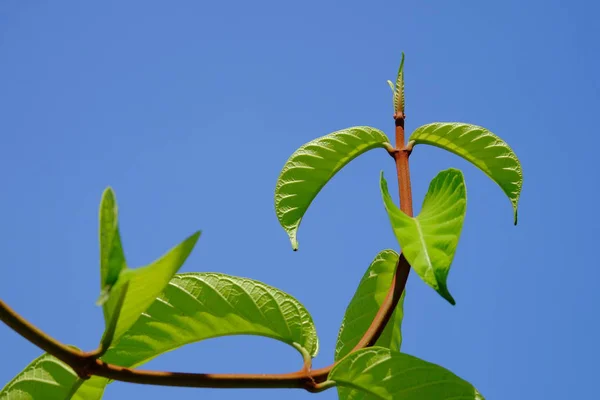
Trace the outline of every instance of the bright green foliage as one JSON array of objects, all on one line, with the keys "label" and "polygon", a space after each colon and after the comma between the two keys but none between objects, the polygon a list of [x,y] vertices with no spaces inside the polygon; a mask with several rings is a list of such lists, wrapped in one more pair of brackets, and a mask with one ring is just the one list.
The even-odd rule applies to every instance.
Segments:
[{"label": "bright green foliage", "polygon": [[[346,311],[338,336],[334,360],[336,361],[344,357],[354,348],[368,328],[384,300],[390,288],[399,257],[394,250],[384,250],[377,255],[365,273]],[[403,291],[402,296],[389,322],[375,345],[399,351],[402,342],[401,325],[403,317],[403,303],[406,291]],[[340,400],[346,400],[373,399],[372,395],[357,390],[344,387],[337,387]]]},{"label": "bright green foliage", "polygon": [[106,326],[105,331],[102,337],[100,347],[103,354],[111,345],[113,341],[116,330],[117,324],[119,320],[123,306],[127,293],[129,287],[128,283],[123,284],[125,285],[120,285],[117,290],[110,295],[114,296],[117,300],[114,305],[114,310],[110,311],[111,318],[108,322]]},{"label": "bright green foliage", "polygon": [[300,346],[314,357],[318,351],[318,341],[315,327],[309,313],[295,298],[275,288],[255,280],[216,273],[187,273],[176,275],[158,298],[141,316],[135,324],[102,359],[108,362],[120,365],[133,366],[188,343],[226,335],[258,335],[270,337],[291,344]]},{"label": "bright green foliage", "polygon": [[[101,292],[98,304],[104,304],[108,298],[109,292],[112,287],[116,282],[121,272],[126,266],[126,262],[122,246],[118,223],[118,209],[114,191],[109,187],[104,191],[101,202],[99,213],[99,230],[100,252]],[[105,308],[105,317],[108,314]],[[106,320],[107,325],[109,320]]]},{"label": "bright green foliage", "polygon": [[[215,337],[231,335],[260,335],[283,341],[297,348],[301,348],[314,357],[318,351],[318,339],[312,318],[304,306],[291,296],[275,288],[255,280],[216,273],[187,273],[175,275],[164,291],[102,358],[105,362],[126,367],[136,367],[164,353],[188,344]],[[44,376],[57,393],[54,397],[38,397],[34,399],[66,400],[68,391],[78,379],[67,365],[47,354],[33,362],[10,383],[0,394],[0,400],[22,399],[18,397],[1,397],[22,389],[24,385],[31,391],[38,390],[32,377]],[[74,400],[96,400],[101,399],[105,386],[110,382],[104,378],[95,376],[81,384]],[[32,382],[18,385],[13,382],[28,380]]]},{"label": "bright green foliage", "polygon": [[404,113],[405,108],[404,91],[404,70],[403,72],[405,56],[403,52],[397,76],[395,87],[393,90],[394,92],[393,101],[394,107],[394,111]]},{"label": "bright green foliage", "polygon": [[512,204],[514,212],[514,223],[517,224],[517,208],[522,186],[523,178],[520,162],[510,147],[500,138],[484,128],[474,125],[459,123],[433,123],[419,127],[413,132],[409,139],[416,144],[427,144],[442,148],[458,155],[469,161],[486,173],[492,180],[498,184],[509,198]]},{"label": "bright green foliage", "polygon": [[371,149],[379,147],[384,148],[391,148],[389,140],[385,134],[379,130],[369,127],[354,127],[335,132],[312,141],[302,146],[288,159],[277,181],[275,192],[275,208],[278,219],[289,236],[293,249],[297,251],[298,245],[296,237],[298,228],[306,211],[313,200],[322,188],[336,173],[353,159]]},{"label": "bright green foliage", "polygon": [[[389,291],[399,256],[394,250],[384,250],[377,254],[362,278],[356,291],[346,310],[338,336],[336,346],[334,359],[337,361],[347,355],[356,345],[367,330]],[[377,345],[398,350],[402,341],[401,326],[403,315],[403,295],[392,317],[378,341]]]},{"label": "bright green foliage", "polygon": [[[312,318],[306,309],[293,297],[275,288],[255,280],[215,273],[187,273],[176,275],[155,302],[146,310],[132,327],[102,358],[105,362],[127,367],[135,367],[148,361],[159,355],[187,344],[216,337],[230,335],[259,335],[273,338],[304,349],[314,357],[318,352],[318,339]],[[81,390],[86,390],[88,384],[96,386],[109,383],[105,378],[95,377],[84,383]]]},{"label": "bright green foliage", "polygon": [[122,285],[128,284],[128,289],[114,335],[114,340],[118,340],[136,321],[140,315],[151,305],[169,282],[173,276],[181,267],[193,249],[201,233],[196,232],[181,243],[170,250],[158,260],[145,267],[134,269],[126,269],[122,271],[105,306],[105,318],[109,320],[117,302],[119,302],[119,291]]},{"label": "bright green foliage", "polygon": [[27,367],[3,388],[0,392],[0,400],[80,400],[97,399],[101,397],[105,387],[99,387],[92,384],[88,385],[85,389],[79,389],[76,395],[70,397],[75,385],[80,385],[83,381],[79,380],[74,371],[66,364],[52,356],[44,354],[31,362]]},{"label": "bright green foliage", "polygon": [[459,239],[466,210],[466,191],[462,173],[455,169],[449,169],[439,173],[432,181],[426,194],[420,214],[415,218],[410,217],[397,208],[389,194],[386,181],[381,173],[381,189],[384,202],[393,230],[406,258],[412,267],[423,280],[454,306],[455,302],[447,288],[446,281]]},{"label": "bright green foliage", "polygon": [[[258,281],[216,273],[196,273],[176,274],[196,245],[200,232],[195,233],[154,262],[142,268],[130,269],[127,265],[119,229],[117,204],[114,192],[108,187],[102,195],[99,220],[101,293],[98,303],[102,305],[106,327],[100,345],[102,361],[127,368],[135,368],[162,354],[192,343],[226,335],[260,335],[284,342],[294,347],[306,358],[316,356],[319,346],[314,323],[306,308],[290,295]],[[473,386],[444,368],[400,352],[405,291],[375,346],[352,352],[370,326],[389,292],[399,259],[398,252],[384,249],[376,256],[363,276],[345,314],[338,336],[334,358],[337,363],[327,378],[336,383],[340,400],[485,400]],[[447,278],[457,247],[466,211],[466,189],[462,173],[454,168],[439,173],[431,182],[420,213],[414,218],[407,215],[394,204],[382,173],[380,180],[383,201],[395,235],[409,264],[421,278],[452,304],[456,304],[447,287]],[[279,176],[275,190],[275,209],[278,220],[288,234],[294,251],[298,248],[297,231],[308,208],[323,187],[350,161],[372,148],[385,148],[393,155],[397,154],[386,135],[375,128],[360,126],[338,131],[314,140],[302,146],[289,158]],[[505,142],[482,127],[460,123],[433,123],[417,128],[409,139],[409,148],[417,144],[428,144],[448,150],[475,164],[502,188],[513,204],[515,225],[522,182],[521,166],[515,154]],[[29,365],[0,391],[0,400],[100,400],[110,380],[97,376],[83,380],[65,363],[45,353]],[[395,118],[404,113],[404,52],[395,83],[387,81],[392,90]],[[330,388],[329,382],[318,389]]]},{"label": "bright green foliage", "polygon": [[329,379],[335,381],[338,385],[361,390],[383,400],[484,400],[483,396],[469,383],[443,368],[412,356],[380,347],[371,347],[354,352],[348,356],[335,366],[329,375]]}]

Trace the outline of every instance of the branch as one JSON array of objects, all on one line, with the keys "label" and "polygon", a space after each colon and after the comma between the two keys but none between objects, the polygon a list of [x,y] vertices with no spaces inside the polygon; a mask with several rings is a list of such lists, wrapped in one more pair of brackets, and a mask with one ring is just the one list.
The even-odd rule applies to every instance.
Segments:
[{"label": "branch", "polygon": [[[135,370],[107,363],[99,359],[103,351],[83,352],[63,344],[48,335],[27,321],[0,299],[0,319],[16,332],[43,350],[69,365],[83,379],[88,379],[92,376],[98,376],[121,382],[167,386],[206,388],[298,388],[313,392],[325,391],[335,385],[326,379],[335,364],[316,370],[310,370],[310,361],[304,357],[304,364],[302,369],[296,372],[280,374],[209,374]],[[399,259],[391,286],[385,299],[369,327],[353,351],[374,345],[380,336],[392,315],[404,290],[411,267],[402,253]],[[404,146],[404,115],[399,113],[394,116],[396,123],[396,148],[389,152],[395,159],[398,177],[401,210],[412,217],[412,198],[408,160],[411,149]]]}]

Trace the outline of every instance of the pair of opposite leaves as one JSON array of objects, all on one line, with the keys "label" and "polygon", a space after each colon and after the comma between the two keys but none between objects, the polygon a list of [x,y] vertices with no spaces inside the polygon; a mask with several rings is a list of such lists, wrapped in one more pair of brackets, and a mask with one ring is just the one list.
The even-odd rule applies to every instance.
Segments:
[{"label": "pair of opposite leaves", "polygon": [[[431,182],[420,213],[416,218],[410,217],[396,207],[390,196],[382,173],[380,183],[383,199],[394,233],[407,260],[420,277],[451,304],[455,303],[447,288],[446,281],[461,231],[466,209],[466,190],[462,173],[454,168],[439,173]],[[300,147],[287,161],[279,177],[275,192],[275,208],[278,219],[288,234],[294,251],[298,248],[297,231],[307,209],[318,193],[335,174],[353,159],[369,150],[376,148],[392,149],[389,139],[382,131],[369,127],[353,127],[318,138]],[[442,148],[458,155],[477,166],[499,185],[512,203],[515,225],[517,222],[517,207],[522,185],[522,173],[519,161],[509,146],[498,137],[482,127],[461,123],[432,123],[416,129],[409,138],[411,145],[427,144]]]},{"label": "pair of opposite leaves", "polygon": [[[250,321],[235,332],[212,332],[206,324],[192,322],[200,320],[193,313],[183,319],[173,319],[169,309],[181,298],[187,299],[200,293],[200,287],[205,287],[219,298],[219,289],[229,292],[233,288],[244,295],[252,289],[261,299],[268,291],[280,308],[291,306],[299,311],[298,321],[310,322],[308,312],[290,296],[259,282],[216,274],[193,274],[170,280],[190,253],[200,235],[198,231],[148,267],[133,270],[126,267],[118,226],[116,202],[112,190],[107,190],[102,200],[100,224],[102,293],[101,300],[107,325],[101,346],[108,349],[113,339],[119,343],[103,357],[106,361],[125,366],[138,365],[159,354],[188,343],[223,334],[261,333],[292,343],[298,343],[314,357],[318,348],[313,323],[304,323],[299,331],[289,336],[289,321],[282,321],[279,328],[272,317],[257,330],[260,323]],[[398,210],[389,196],[383,176],[381,182],[384,202],[395,232],[407,258],[419,275],[452,303],[445,281],[458,239],[465,208],[465,192],[462,174],[454,169],[441,172],[432,182],[420,215],[413,219]],[[337,132],[311,142],[299,149],[286,164],[276,188],[276,207],[278,216],[296,248],[295,234],[301,219],[309,204],[331,177],[352,159],[374,147],[392,147],[383,133],[372,128],[357,127]],[[399,322],[403,316],[398,315],[377,344],[384,347],[362,350],[349,356],[332,371],[330,377],[340,384],[364,389],[360,392],[340,387],[340,397],[350,399],[362,398],[366,392],[392,399],[400,390],[411,390],[385,384],[373,385],[372,380],[376,374],[389,372],[402,373],[409,365],[416,365],[429,376],[437,376],[428,390],[457,390],[475,398],[480,396],[469,384],[442,368],[399,353]],[[420,127],[409,139],[415,143],[433,144],[459,154],[479,167],[501,186],[512,202],[515,212],[522,181],[518,160],[504,142],[482,128],[464,124],[438,124]],[[70,368],[51,356],[45,355],[35,361],[0,392],[0,397],[43,391],[43,396],[49,396],[49,388],[56,390],[58,398],[68,391],[79,389],[73,398],[99,398],[108,380],[96,376],[79,387]],[[351,302],[338,341],[336,361],[354,345],[345,332],[363,332],[366,327],[350,326],[354,318],[349,317],[356,302]],[[156,329],[174,339],[163,347],[146,335],[148,329]],[[39,374],[49,379],[49,386],[40,385]],[[449,387],[436,385],[439,380],[449,382]],[[363,316],[376,312],[377,304],[370,312],[360,311]],[[364,290],[362,281],[356,295]],[[250,305],[257,302],[248,296]],[[374,277],[371,266],[367,274]],[[161,314],[166,320],[155,320]],[[167,289],[159,296],[170,279]],[[136,319],[142,311],[142,319]],[[149,322],[154,316],[155,324]]]}]

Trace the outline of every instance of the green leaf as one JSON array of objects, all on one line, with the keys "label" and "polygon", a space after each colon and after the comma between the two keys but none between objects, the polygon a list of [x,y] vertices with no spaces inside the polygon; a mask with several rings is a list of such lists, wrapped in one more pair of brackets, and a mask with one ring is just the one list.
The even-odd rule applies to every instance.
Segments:
[{"label": "green leaf", "polygon": [[[102,358],[106,362],[126,367],[136,367],[164,353],[188,344],[211,338],[229,335],[261,335],[282,341],[297,348],[301,348],[314,357],[318,351],[318,341],[313,320],[305,307],[290,295],[263,283],[250,279],[215,273],[188,273],[176,275],[155,302],[148,308],[131,328]],[[96,377],[90,380],[91,384],[98,385],[98,379],[103,380],[106,385],[108,380]],[[87,382],[81,387],[86,388]]]},{"label": "green leaf", "polygon": [[485,400],[473,385],[462,379],[451,372],[437,365],[406,354],[379,347],[371,347],[354,352],[338,363],[329,374],[329,379],[335,381],[338,386],[351,388],[360,390],[370,394],[376,398],[386,400],[423,400],[427,399],[444,400]]},{"label": "green leaf", "polygon": [[395,87],[392,81],[388,80],[387,81],[387,82],[392,91],[393,94],[395,94]]},{"label": "green leaf", "polygon": [[[377,254],[362,278],[356,291],[346,310],[338,335],[334,358],[336,361],[346,356],[358,343],[371,324],[386,296],[392,283],[394,273],[399,257],[394,250],[384,250]],[[377,345],[399,351],[402,340],[401,325],[403,317],[403,307],[404,293],[393,315],[376,344]]]},{"label": "green leaf", "polygon": [[74,396],[72,392],[79,385],[83,382],[69,366],[61,361],[50,355],[44,354],[31,362],[28,366],[4,387],[0,392],[0,400],[82,400],[97,399],[101,398],[105,387],[94,385],[92,381],[84,388],[79,388]]},{"label": "green leaf", "polygon": [[112,287],[116,282],[121,272],[126,266],[126,262],[122,247],[121,239],[118,224],[118,209],[115,194],[110,187],[104,191],[101,202],[99,216],[100,265],[101,277],[101,294],[97,304],[103,305],[108,298],[109,293]]},{"label": "green leaf", "polygon": [[412,218],[397,208],[389,194],[386,182],[382,172],[380,182],[383,199],[393,230],[406,258],[411,266],[423,280],[454,306],[455,302],[448,290],[446,281],[459,239],[464,219],[466,208],[466,190],[462,173],[455,169],[449,169],[439,173],[431,182],[423,203],[421,211],[416,218]]},{"label": "green leaf", "polygon": [[518,213],[518,203],[522,187],[523,177],[520,162],[511,148],[500,138],[484,128],[479,126],[462,123],[433,123],[419,127],[413,132],[409,139],[416,144],[427,144],[447,150],[462,157],[476,166],[489,176],[492,180],[498,184],[511,201],[514,213],[514,224],[517,225]]},{"label": "green leaf", "polygon": [[401,112],[404,114],[405,105],[404,96],[404,74],[403,70],[404,66],[404,62],[405,56],[403,51],[401,61],[398,72],[396,81],[393,102],[394,100],[394,108],[395,112]]},{"label": "green leaf", "polygon": [[106,326],[105,331],[102,337],[100,345],[100,354],[104,354],[112,344],[116,330],[117,324],[120,317],[123,306],[127,293],[129,285],[127,281],[125,284],[120,286],[118,293],[114,296],[118,299],[114,305],[114,309],[111,313],[111,318],[108,322]]},{"label": "green leaf", "polygon": [[114,340],[118,340],[136,321],[140,316],[155,300],[158,295],[162,292],[173,276],[181,267],[193,249],[201,233],[196,232],[181,243],[170,250],[158,260],[145,267],[134,269],[125,269],[121,273],[104,308],[106,321],[110,321],[120,299],[119,295],[121,287],[129,285],[123,306],[120,310],[120,314],[114,335]]},{"label": "green leaf", "polygon": [[[356,346],[376,315],[390,288],[399,257],[394,250],[382,250],[375,258],[365,273],[346,311],[338,336],[334,358],[336,362],[344,357]],[[379,339],[375,345],[399,351],[402,342],[401,325],[403,317],[403,304],[406,291],[404,290],[397,307]],[[338,387],[338,397],[342,400],[359,400],[376,399],[376,397],[361,391],[345,387]]]},{"label": "green leaf", "polygon": [[353,159],[371,149],[379,147],[391,149],[392,147],[386,135],[379,130],[369,127],[354,127],[335,132],[312,141],[302,146],[292,154],[284,166],[278,179],[275,190],[275,210],[280,223],[289,236],[293,249],[297,251],[298,245],[296,237],[298,228],[305,213],[312,201],[329,180],[341,169]]}]

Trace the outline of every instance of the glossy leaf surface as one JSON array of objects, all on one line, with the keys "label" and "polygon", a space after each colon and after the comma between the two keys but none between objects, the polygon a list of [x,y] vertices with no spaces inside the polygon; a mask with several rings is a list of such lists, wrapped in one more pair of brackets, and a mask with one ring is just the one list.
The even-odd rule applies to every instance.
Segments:
[{"label": "glossy leaf surface", "polygon": [[201,233],[196,232],[181,243],[170,250],[159,259],[147,266],[135,269],[126,269],[122,271],[116,284],[104,308],[106,321],[110,321],[117,304],[120,300],[120,290],[124,285],[128,285],[127,291],[114,334],[114,340],[118,340],[123,333],[129,329],[146,309],[153,303],[185,261],[193,249]]},{"label": "glossy leaf surface", "polygon": [[360,350],[349,355],[333,368],[329,376],[338,386],[356,389],[372,395],[375,398],[386,400],[484,400],[483,396],[469,383],[444,368],[409,355],[397,352],[380,347],[373,347]]},{"label": "glossy leaf surface", "polygon": [[[334,357],[336,361],[347,355],[356,345],[369,327],[385,298],[392,283],[394,273],[399,257],[394,250],[384,250],[377,255],[365,273],[346,311],[338,336]],[[375,345],[390,349],[394,351],[399,351],[402,342],[401,325],[403,317],[403,304],[406,291],[404,291],[397,307],[382,334]],[[337,387],[339,400],[373,400],[378,399],[371,394],[347,387]]]},{"label": "glossy leaf surface", "polygon": [[280,223],[287,232],[294,250],[298,249],[297,231],[303,217],[309,206],[318,193],[333,176],[353,159],[371,149],[379,147],[384,148],[391,148],[389,140],[385,134],[379,130],[369,127],[354,127],[335,132],[312,141],[302,146],[288,159],[281,172],[275,188],[275,210]]},{"label": "glossy leaf surface", "polygon": [[118,222],[118,209],[115,194],[110,187],[104,191],[101,202],[99,213],[99,231],[100,253],[101,289],[101,294],[98,303],[104,305],[112,287],[116,282],[121,272],[126,266],[126,260],[123,251]]},{"label": "glossy leaf surface", "polygon": [[479,126],[462,123],[432,123],[418,128],[411,135],[408,141],[414,141],[415,144],[427,144],[447,150],[460,156],[472,163],[488,175],[493,181],[497,183],[508,197],[513,207],[515,226],[517,222],[518,211],[518,203],[522,187],[523,177],[520,162],[511,148],[501,139],[486,129]]},{"label": "glossy leaf surface", "polygon": [[[358,343],[371,324],[386,296],[392,283],[394,273],[399,257],[394,250],[383,250],[376,256],[363,276],[355,293],[347,308],[337,339],[334,359],[337,361],[347,355]],[[404,293],[391,319],[376,344],[383,347],[399,350],[402,341],[401,326],[403,315],[403,307]]]},{"label": "glossy leaf surface", "polygon": [[[277,289],[258,281],[215,273],[190,273],[176,275],[171,281],[160,296],[142,315],[135,324],[102,358],[105,362],[127,367],[135,367],[148,361],[159,355],[187,344],[215,337],[230,335],[259,335],[276,339],[297,347],[301,347],[314,357],[318,351],[318,341],[314,324],[312,318],[304,306],[291,296]],[[95,377],[81,386],[85,390],[88,383],[97,386],[99,380],[108,383],[106,379]]]},{"label": "glossy leaf surface", "polygon": [[452,304],[456,304],[448,290],[446,281],[459,239],[464,219],[466,208],[466,190],[462,173],[455,169],[449,169],[439,173],[431,182],[423,203],[421,211],[417,217],[413,218],[401,211],[394,203],[389,194],[386,181],[381,173],[381,189],[384,202],[394,233],[406,258],[411,266],[424,281]]},{"label": "glossy leaf surface", "polygon": [[77,394],[73,395],[74,385],[79,385],[83,382],[80,381],[75,373],[68,365],[48,354],[44,354],[33,361],[0,391],[0,400],[79,400],[100,399],[104,390],[104,385],[98,386],[90,383],[86,388],[78,388]]}]

